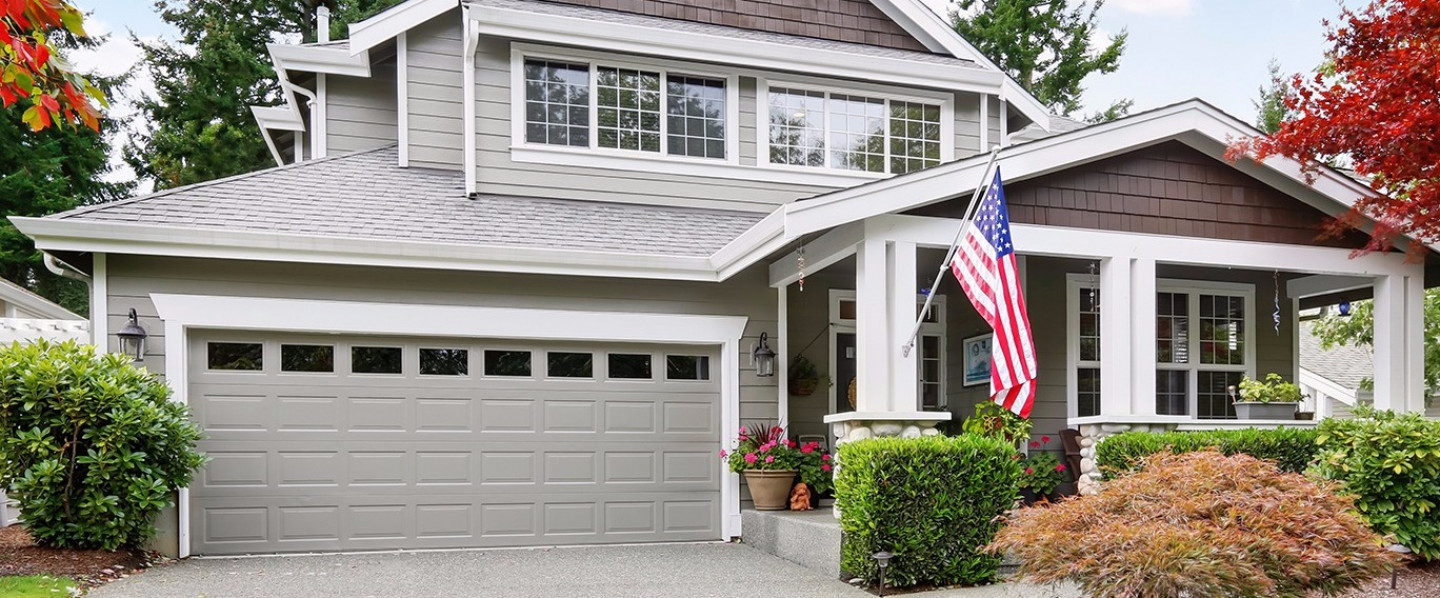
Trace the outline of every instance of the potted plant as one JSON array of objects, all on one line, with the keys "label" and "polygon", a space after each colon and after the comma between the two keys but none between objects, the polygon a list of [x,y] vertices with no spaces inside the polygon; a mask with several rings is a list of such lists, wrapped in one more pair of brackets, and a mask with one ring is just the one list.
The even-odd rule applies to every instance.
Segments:
[{"label": "potted plant", "polygon": [[720,450],[720,457],[726,461],[730,470],[744,476],[756,510],[784,510],[788,508],[788,498],[798,473],[804,482],[811,485],[813,494],[829,487],[828,475],[831,468],[829,456],[818,450],[818,443],[809,443],[803,447],[787,437],[781,425],[753,424],[740,430],[737,445],[730,451]]},{"label": "potted plant", "polygon": [[984,401],[975,405],[975,414],[965,420],[961,426],[964,433],[1000,439],[1008,443],[1018,446],[1020,442],[1029,437],[1033,422],[1026,418],[1022,418],[1002,406],[991,401]]},{"label": "potted plant", "polygon": [[1023,503],[1029,505],[1042,501],[1048,502],[1062,482],[1066,466],[1060,462],[1055,453],[1040,450],[1052,440],[1049,436],[1042,436],[1041,441],[1031,441],[1030,446],[1032,452],[1023,458],[1023,468],[1019,486]]},{"label": "potted plant", "polygon": [[830,496],[834,489],[833,478],[833,463],[832,456],[824,452],[819,442],[811,442],[798,446],[801,453],[800,474],[801,482],[810,488],[811,508],[818,508],[821,496]]},{"label": "potted plant", "polygon": [[790,364],[788,372],[788,384],[790,396],[810,396],[820,386],[821,382],[827,380],[826,376],[821,375],[816,365],[805,356],[797,356]]},{"label": "potted plant", "polygon": [[1269,373],[1263,381],[1245,377],[1238,386],[1240,399],[1234,403],[1238,419],[1251,420],[1293,420],[1303,396],[1298,385],[1286,381],[1277,373]]}]

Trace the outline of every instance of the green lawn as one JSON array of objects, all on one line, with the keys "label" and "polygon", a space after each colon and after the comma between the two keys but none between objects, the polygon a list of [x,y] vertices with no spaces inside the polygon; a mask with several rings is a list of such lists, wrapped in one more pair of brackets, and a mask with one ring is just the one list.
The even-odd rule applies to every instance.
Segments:
[{"label": "green lawn", "polygon": [[74,586],[72,580],[45,575],[36,576],[10,577],[0,577],[0,598],[53,598],[58,596],[67,597],[72,595]]}]

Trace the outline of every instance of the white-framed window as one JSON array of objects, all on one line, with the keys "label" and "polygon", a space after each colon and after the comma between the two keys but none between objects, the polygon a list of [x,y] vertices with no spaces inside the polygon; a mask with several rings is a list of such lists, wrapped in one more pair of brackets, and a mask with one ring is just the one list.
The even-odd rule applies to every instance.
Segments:
[{"label": "white-framed window", "polygon": [[[936,410],[945,408],[947,404],[945,389],[946,369],[946,340],[945,295],[936,295],[922,321],[915,348],[918,363],[917,386],[921,410]],[[830,319],[831,325],[830,348],[830,371],[836,371],[836,333],[854,333],[856,329],[857,303],[855,291],[831,289],[830,294]],[[924,295],[916,295],[916,315],[918,319],[926,299]],[[836,392],[848,392],[848,388],[841,388]]]},{"label": "white-framed window", "polygon": [[[1157,280],[1155,362],[1157,415],[1188,416],[1199,419],[1235,419],[1232,396],[1242,377],[1253,376],[1255,368],[1255,312],[1254,285],[1204,281],[1166,280]],[[1073,417],[1100,415],[1100,353],[1101,319],[1106,315],[1096,276],[1072,274],[1067,281],[1068,349],[1069,362],[1068,385]]]},{"label": "white-framed window", "polygon": [[517,44],[512,53],[512,141],[516,146],[557,150],[587,150],[592,153],[725,164],[738,164],[738,76],[663,60],[642,64],[611,59],[608,55],[582,51],[556,51]]},{"label": "white-framed window", "polygon": [[820,168],[878,175],[907,173],[937,165],[953,158],[953,142],[946,142],[953,134],[953,100],[943,95],[924,97],[904,97],[876,88],[841,89],[818,84],[769,81],[761,83],[758,96],[757,127],[763,143],[760,153],[765,164],[783,168]]}]

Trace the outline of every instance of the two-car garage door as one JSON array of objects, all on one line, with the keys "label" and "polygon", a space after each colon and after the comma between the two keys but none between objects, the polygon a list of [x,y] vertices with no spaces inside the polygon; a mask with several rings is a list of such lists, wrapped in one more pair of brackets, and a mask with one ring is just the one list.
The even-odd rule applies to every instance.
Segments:
[{"label": "two-car garage door", "polygon": [[208,438],[200,446],[212,459],[193,484],[190,496],[191,550],[196,554],[538,545],[715,539],[720,537],[719,378],[710,371],[720,358],[712,347],[507,341],[195,331],[190,334],[189,401]]}]

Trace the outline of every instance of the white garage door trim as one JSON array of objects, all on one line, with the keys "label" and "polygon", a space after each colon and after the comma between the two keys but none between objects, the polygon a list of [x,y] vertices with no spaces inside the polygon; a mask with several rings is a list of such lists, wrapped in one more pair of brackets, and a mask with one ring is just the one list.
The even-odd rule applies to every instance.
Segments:
[{"label": "white garage door trim", "polygon": [[[721,443],[732,444],[739,425],[739,342],[748,318],[741,316],[717,316],[383,303],[198,295],[154,294],[150,296],[165,327],[165,370],[177,402],[188,403],[188,331],[193,328],[272,331],[553,340],[644,342],[721,346]],[[722,472],[722,537],[740,536],[740,479],[717,462]],[[179,556],[190,555],[189,488],[181,488],[179,495]]]}]

